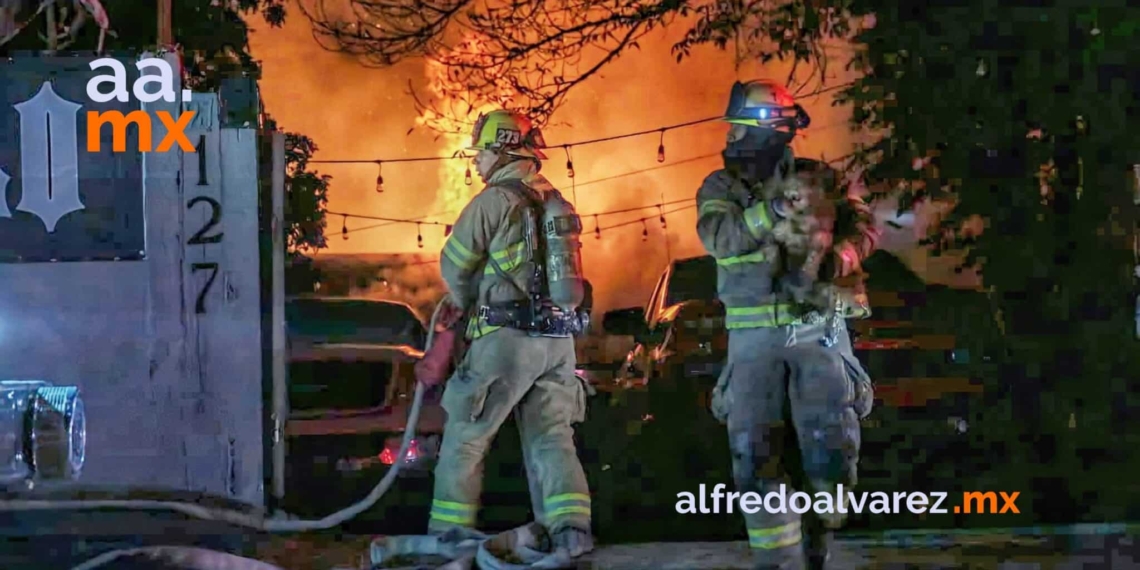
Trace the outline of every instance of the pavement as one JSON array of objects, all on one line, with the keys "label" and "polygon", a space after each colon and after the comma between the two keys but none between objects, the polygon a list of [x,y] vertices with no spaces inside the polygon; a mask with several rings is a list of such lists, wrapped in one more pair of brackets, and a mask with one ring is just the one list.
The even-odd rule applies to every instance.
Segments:
[{"label": "pavement", "polygon": [[[1140,549],[1136,542],[1140,527],[1123,525],[1076,525],[1071,527],[942,531],[894,532],[863,535],[843,535],[834,548],[832,566],[835,570],[862,569],[898,569],[1095,570],[1140,569]],[[685,542],[681,543],[645,543],[601,546],[593,553],[578,562],[577,570],[746,570],[750,568],[747,542]],[[320,544],[307,540],[288,539],[262,549],[259,558],[288,570],[364,569],[369,538],[341,536]]]}]

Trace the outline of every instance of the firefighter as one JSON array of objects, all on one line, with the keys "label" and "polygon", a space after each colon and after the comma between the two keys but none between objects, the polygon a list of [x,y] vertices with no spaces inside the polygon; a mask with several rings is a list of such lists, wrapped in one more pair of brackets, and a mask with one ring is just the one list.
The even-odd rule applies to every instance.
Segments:
[{"label": "firefighter", "polygon": [[[859,419],[870,413],[872,395],[869,377],[854,356],[844,319],[869,315],[865,300],[847,296],[835,312],[796,305],[781,287],[776,261],[764,253],[773,238],[772,227],[789,209],[780,199],[761,200],[763,186],[796,174],[790,144],[797,130],[806,127],[811,120],[782,87],[764,80],[734,84],[724,120],[730,124],[722,168],[706,178],[698,193],[698,234],[706,250],[717,259],[718,296],[725,307],[729,339],[728,360],[714,390],[711,408],[716,419],[727,425],[736,491],[766,494],[784,486],[789,497],[796,490],[808,492],[816,503],[817,492],[834,495],[841,483],[845,492],[855,484],[860,437]],[[743,510],[756,569],[824,568],[832,530],[843,524],[842,514],[784,513],[747,513]],[[838,243],[835,252],[850,253],[853,243]]]},{"label": "firefighter", "polygon": [[448,287],[450,302],[470,316],[466,334],[470,344],[457,370],[447,383],[441,403],[448,414],[435,475],[429,532],[440,535],[456,527],[473,528],[482,486],[484,456],[500,427],[511,413],[519,426],[535,518],[549,531],[556,553],[574,558],[592,550],[590,495],[573,439],[573,424],[585,420],[585,386],[577,379],[574,338],[588,325],[578,307],[583,301],[580,251],[581,222],[555,188],[540,173],[544,145],[541,134],[523,115],[501,110],[479,116],[472,137],[475,169],[487,186],[463,209],[441,252],[441,274]]}]

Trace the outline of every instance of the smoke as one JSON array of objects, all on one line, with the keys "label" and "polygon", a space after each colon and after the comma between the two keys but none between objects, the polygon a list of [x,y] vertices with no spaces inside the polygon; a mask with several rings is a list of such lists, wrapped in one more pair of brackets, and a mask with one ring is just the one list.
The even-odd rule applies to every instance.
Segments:
[{"label": "smoke", "polygon": [[[662,227],[657,208],[593,218],[594,213],[694,198],[703,178],[720,166],[719,153],[724,144],[725,124],[715,122],[682,129],[632,138],[571,148],[575,178],[569,178],[562,149],[552,149],[542,171],[576,206],[584,221],[584,267],[595,288],[595,315],[614,308],[643,305],[669,260],[705,254],[695,233],[696,207],[665,216],[666,227]],[[271,30],[253,18],[252,51],[264,66],[262,90],[268,109],[284,128],[311,136],[321,148],[316,159],[401,157],[444,154],[448,141],[421,127],[410,135],[418,115],[407,91],[408,82],[424,87],[427,76],[423,62],[410,62],[391,69],[366,69],[348,57],[324,51],[313,41],[305,18],[292,17],[282,30]],[[766,77],[785,81],[791,65],[775,62],[762,69],[758,62],[735,68],[732,54],[711,47],[695,50],[692,57],[678,64],[668,48],[683,35],[686,26],[671,26],[623,56],[574,92],[543,134],[552,145],[647,130],[723,114],[732,81]],[[313,165],[333,176],[328,208],[332,211],[396,218],[421,218],[449,223],[459,212],[441,212],[440,162],[384,165],[385,193],[375,192],[377,165]],[[443,227],[347,220],[349,240],[339,238],[343,219],[329,216],[329,254],[392,253],[437,254],[443,242]],[[799,100],[812,117],[812,127],[794,143],[798,156],[834,159],[851,151],[854,140],[846,126],[851,109],[831,106],[833,92]],[[827,86],[838,86],[856,78],[843,68],[851,49],[840,47],[831,52],[838,59],[828,68]],[[421,287],[407,297],[422,305],[428,289]],[[658,163],[658,145],[664,143],[666,161]],[[807,79],[812,71],[801,64],[800,79]],[[423,237],[423,249],[417,248],[417,228]],[[601,238],[596,240],[595,222],[601,226]],[[665,212],[685,205],[664,206]],[[381,294],[373,287],[366,294]]]}]

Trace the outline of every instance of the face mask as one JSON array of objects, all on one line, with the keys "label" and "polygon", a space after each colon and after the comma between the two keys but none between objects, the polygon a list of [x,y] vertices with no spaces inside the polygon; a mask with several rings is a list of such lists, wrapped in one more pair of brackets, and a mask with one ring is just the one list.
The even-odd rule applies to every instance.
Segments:
[{"label": "face mask", "polygon": [[726,169],[756,183],[770,178],[774,173],[776,168],[784,158],[787,145],[791,142],[793,135],[768,129],[748,127],[744,137],[728,144],[722,154]]}]

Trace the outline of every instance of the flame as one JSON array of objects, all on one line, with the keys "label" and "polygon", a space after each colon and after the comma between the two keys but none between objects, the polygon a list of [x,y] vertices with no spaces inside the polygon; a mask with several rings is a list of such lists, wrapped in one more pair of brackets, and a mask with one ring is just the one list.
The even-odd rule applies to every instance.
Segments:
[{"label": "flame", "polygon": [[[500,85],[497,93],[486,99],[473,100],[457,95],[466,92],[461,78],[448,73],[449,65],[475,65],[486,66],[491,64],[484,39],[475,34],[469,34],[450,51],[433,58],[426,58],[425,67],[429,90],[435,101],[435,105],[425,106],[415,121],[416,126],[426,127],[440,134],[444,156],[469,157],[473,154],[467,150],[471,141],[474,117],[509,105],[513,93],[508,85]],[[438,173],[440,191],[436,199],[442,210],[457,214],[478,190],[476,183],[477,175],[470,160],[445,160]]]}]

